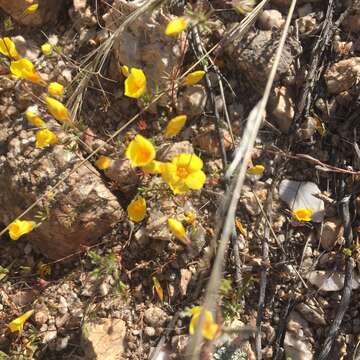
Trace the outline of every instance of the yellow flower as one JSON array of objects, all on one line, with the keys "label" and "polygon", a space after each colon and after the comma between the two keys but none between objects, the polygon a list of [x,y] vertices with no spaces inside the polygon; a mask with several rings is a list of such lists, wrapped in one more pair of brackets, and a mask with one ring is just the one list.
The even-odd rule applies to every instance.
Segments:
[{"label": "yellow flower", "polygon": [[57,144],[59,140],[55,133],[47,129],[45,129],[37,131],[35,137],[36,137],[36,141],[35,144],[36,148],[40,148],[41,149],[49,145]]},{"label": "yellow flower", "polygon": [[192,211],[186,211],[184,214],[185,221],[189,224],[195,225],[194,224],[196,221],[196,213]]},{"label": "yellow flower", "polygon": [[132,98],[139,98],[145,93],[146,89],[146,77],[144,73],[141,69],[133,68],[131,68],[130,73],[125,81],[125,95]]},{"label": "yellow flower", "polygon": [[35,227],[36,223],[32,221],[23,220],[19,220],[17,219],[8,226],[9,234],[9,235],[12,240],[18,240],[21,236],[26,234],[32,231]]},{"label": "yellow flower", "polygon": [[49,56],[47,55],[51,55],[53,50],[53,46],[49,43],[45,43],[41,46],[41,50],[43,54]]},{"label": "yellow flower", "polygon": [[176,18],[170,21],[167,25],[165,31],[165,35],[170,36],[175,36],[185,30],[188,25],[188,21],[186,18],[182,17],[176,17]]},{"label": "yellow flower", "polygon": [[36,3],[36,4],[31,5],[24,10],[24,14],[27,15],[35,13],[38,10],[39,4]]},{"label": "yellow flower", "polygon": [[58,96],[58,97],[63,95],[64,91],[64,86],[61,84],[57,82],[51,82],[48,86],[47,90],[50,95],[55,97]]},{"label": "yellow flower", "polygon": [[201,81],[204,76],[206,73],[206,72],[202,70],[198,70],[188,74],[185,78],[184,80],[184,84],[190,86],[190,85],[194,85]]},{"label": "yellow flower", "polygon": [[24,324],[32,315],[34,312],[34,310],[30,310],[13,320],[8,324],[8,326],[11,332],[17,332],[17,331],[21,334],[23,330]]},{"label": "yellow flower", "polygon": [[42,127],[46,127],[46,125],[44,121],[38,116],[38,114],[30,110],[29,110],[25,112],[25,115],[29,123],[35,127],[41,128]]},{"label": "yellow flower", "polygon": [[163,179],[170,187],[175,194],[182,194],[186,192],[190,189],[198,190],[202,188],[204,184],[206,179],[206,174],[202,171],[203,165],[202,160],[197,156],[193,154],[188,154],[184,153],[178,155],[174,157],[171,163],[165,163],[164,168],[162,174]]},{"label": "yellow flower", "polygon": [[69,112],[65,106],[59,101],[53,98],[46,96],[45,99],[47,106],[48,110],[53,117],[58,121],[67,123],[71,122],[71,118]]},{"label": "yellow flower", "polygon": [[145,166],[142,166],[141,168],[145,173],[152,174],[161,174],[163,170],[164,163],[156,160],[154,160]]},{"label": "yellow flower", "polygon": [[129,70],[128,66],[127,65],[123,65],[122,67],[121,65],[121,73],[122,73],[124,77],[128,77],[130,73]]},{"label": "yellow flower", "polygon": [[20,78],[31,81],[32,82],[38,84],[42,84],[45,82],[44,81],[36,70],[34,66],[30,60],[23,58],[21,59],[16,61],[12,61],[10,65],[10,70],[13,75]]},{"label": "yellow flower", "polygon": [[182,129],[184,126],[187,120],[187,116],[185,115],[178,115],[170,120],[165,130],[165,135],[167,138],[176,136]]},{"label": "yellow flower", "polygon": [[[219,326],[214,322],[212,313],[210,311],[206,310],[205,309],[204,318],[202,333],[203,337],[207,339],[207,340],[211,340],[215,339],[219,329]],[[197,324],[200,318],[201,313],[204,307],[200,306],[195,306],[195,307],[191,309],[192,316],[189,327],[189,332],[192,336],[195,333]]]},{"label": "yellow flower", "polygon": [[247,173],[250,175],[262,175],[264,173],[265,169],[266,168],[262,165],[256,165],[247,169]]},{"label": "yellow flower", "polygon": [[20,58],[20,57],[16,49],[16,47],[14,43],[9,37],[4,37],[6,38],[0,38],[0,53],[8,57],[12,58],[16,60]]},{"label": "yellow flower", "polygon": [[127,208],[127,211],[129,219],[135,222],[140,222],[145,218],[146,214],[146,202],[144,198],[140,196],[139,196],[134,199],[130,203]]},{"label": "yellow flower", "polygon": [[300,221],[306,222],[307,221],[312,221],[313,210],[311,209],[300,208],[298,209],[294,209],[292,213],[295,220]]},{"label": "yellow flower", "polygon": [[170,231],[176,238],[177,239],[181,241],[186,241],[186,231],[182,223],[179,221],[173,218],[169,218],[167,222],[168,223],[168,227]]},{"label": "yellow flower", "polygon": [[142,136],[138,134],[130,143],[127,148],[126,152],[126,156],[131,162],[132,166],[136,167],[139,166],[146,166],[154,160],[156,152],[154,147],[150,141]]},{"label": "yellow flower", "polygon": [[111,165],[113,161],[110,157],[105,156],[101,155],[96,161],[95,164],[97,168],[101,170],[105,170],[109,168]]}]

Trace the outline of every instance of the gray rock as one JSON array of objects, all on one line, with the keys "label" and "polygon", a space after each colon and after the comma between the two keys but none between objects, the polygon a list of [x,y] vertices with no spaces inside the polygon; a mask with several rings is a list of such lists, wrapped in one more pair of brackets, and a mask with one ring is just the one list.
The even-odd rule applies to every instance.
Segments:
[{"label": "gray rock", "polygon": [[36,43],[34,42],[30,39],[25,39],[23,36],[19,35],[17,36],[12,38],[18,52],[21,56],[21,57],[25,57],[32,61],[36,60],[39,56],[40,54],[40,50]]},{"label": "gray rock", "polygon": [[161,308],[154,306],[152,306],[144,311],[144,321],[149,325],[156,328],[156,327],[163,326],[166,322],[168,319],[168,317],[165,311],[164,312]]},{"label": "gray rock", "polygon": [[[345,275],[344,273],[338,272],[325,271],[315,270],[317,271],[312,271],[307,274],[306,277],[311,284],[321,290],[326,292],[339,291],[344,287],[344,283]],[[352,289],[357,290],[360,286],[360,275],[354,270],[352,284]]]},{"label": "gray rock", "polygon": [[154,337],[156,335],[156,331],[153,327],[147,326],[146,328],[145,326],[144,332],[146,336],[150,337]]},{"label": "gray rock", "polygon": [[321,193],[320,189],[315,183],[309,182],[302,182],[284,179],[280,184],[279,189],[279,195],[281,200],[287,203],[290,209],[293,210],[301,208],[311,209],[313,210],[312,221],[317,222],[322,222],[324,218],[324,201],[323,201],[313,195]]},{"label": "gray rock", "polygon": [[59,313],[63,315],[68,312],[68,304],[66,300],[63,296],[60,296],[59,301],[58,309]]},{"label": "gray rock", "polygon": [[71,336],[66,336],[64,337],[58,338],[56,342],[56,351],[61,351],[66,349],[67,348],[70,337]]},{"label": "gray rock", "polygon": [[[262,93],[271,70],[279,40],[282,31],[270,31],[249,32],[247,36],[231,43],[226,50],[228,55],[232,60],[234,68],[239,70],[245,75],[256,90]],[[295,58],[302,53],[301,43],[292,36],[288,36],[282,54],[277,73],[276,80],[280,79],[284,75],[288,72]]]},{"label": "gray rock", "polygon": [[57,338],[57,332],[55,324],[51,324],[53,325],[49,325],[47,329],[43,334],[43,337],[42,342],[45,344],[52,342],[53,340]]}]

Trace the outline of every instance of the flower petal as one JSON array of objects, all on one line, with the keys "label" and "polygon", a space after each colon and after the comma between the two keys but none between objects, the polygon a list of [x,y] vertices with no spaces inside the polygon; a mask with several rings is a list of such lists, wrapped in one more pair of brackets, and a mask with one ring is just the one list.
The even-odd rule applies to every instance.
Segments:
[{"label": "flower petal", "polygon": [[138,197],[131,201],[127,208],[127,211],[129,219],[135,222],[140,222],[145,218],[146,214],[146,201],[143,197],[139,196]]},{"label": "flower petal", "polygon": [[203,187],[206,180],[206,176],[204,172],[200,170],[199,171],[193,172],[188,175],[185,180],[185,183],[190,189],[197,190],[201,189]]},{"label": "flower petal", "polygon": [[170,137],[176,136],[182,129],[184,126],[187,120],[187,116],[185,115],[178,115],[170,120],[165,130],[165,136],[169,138]]},{"label": "flower petal", "polygon": [[185,30],[188,24],[188,20],[186,18],[182,17],[176,17],[176,18],[170,21],[167,25],[165,31],[165,35],[170,36],[175,36]]},{"label": "flower petal", "polygon": [[184,80],[184,84],[189,86],[194,85],[201,81],[204,76],[206,73],[206,72],[202,70],[198,70],[190,73],[186,76]]},{"label": "flower petal", "polygon": [[187,168],[189,172],[195,172],[202,169],[203,167],[203,162],[197,155],[193,154],[184,153],[176,156],[172,161],[173,164],[179,167],[185,167]]}]

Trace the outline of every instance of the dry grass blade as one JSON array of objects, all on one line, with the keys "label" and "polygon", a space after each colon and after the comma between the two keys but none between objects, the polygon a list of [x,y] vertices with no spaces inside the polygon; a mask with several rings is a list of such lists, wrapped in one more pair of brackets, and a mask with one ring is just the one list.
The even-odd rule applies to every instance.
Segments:
[{"label": "dry grass blade", "polygon": [[[239,169],[228,190],[226,195],[223,208],[226,209],[226,217],[223,228],[211,274],[207,287],[203,309],[198,324],[196,331],[189,344],[187,351],[187,357],[193,360],[198,360],[200,355],[200,347],[202,338],[202,334],[201,330],[203,326],[205,318],[205,310],[214,311],[217,297],[221,281],[225,257],[235,217],[238,202],[245,177],[248,163],[251,157],[252,150],[254,146],[256,137],[261,124],[262,119],[265,108],[268,101],[281,56],[285,43],[293,14],[297,0],[292,0],[289,11],[276,54],[275,58],[265,89],[264,94],[262,98],[252,111],[248,119],[243,141],[246,141],[246,145],[242,146],[241,154],[239,151],[236,161],[239,161],[233,165],[233,169]],[[253,118],[254,122],[248,121]]]},{"label": "dry grass blade", "polygon": [[95,74],[100,75],[102,69],[111,51],[115,41],[128,25],[147,12],[161,5],[168,0],[152,0],[126,17],[121,25],[111,34],[109,38],[104,41],[101,45],[86,56],[83,62],[83,66],[80,70],[78,76],[74,78],[74,83],[78,82],[73,92],[68,101],[68,105],[71,109],[74,118],[79,113],[87,87],[91,78]]}]

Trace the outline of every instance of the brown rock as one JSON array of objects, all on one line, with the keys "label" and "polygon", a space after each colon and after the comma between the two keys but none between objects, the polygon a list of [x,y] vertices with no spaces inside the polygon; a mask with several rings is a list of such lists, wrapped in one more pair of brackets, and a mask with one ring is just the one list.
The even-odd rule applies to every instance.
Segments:
[{"label": "brown rock", "polygon": [[187,294],[187,288],[191,279],[192,275],[191,271],[187,269],[181,269],[180,272],[180,282],[179,286],[181,295],[184,296]]},{"label": "brown rock", "polygon": [[360,32],[360,10],[358,10],[350,16],[347,17],[344,22],[345,28],[350,31],[356,33]]},{"label": "brown rock", "polygon": [[321,234],[320,235],[320,243],[322,247],[326,250],[331,250],[340,239],[342,235],[343,231],[342,223],[341,219],[337,217],[338,218],[332,218],[325,221],[323,225]]},{"label": "brown rock", "polygon": [[333,64],[325,73],[325,80],[329,94],[338,94],[343,91],[350,89],[357,82],[360,75],[360,57],[351,57],[353,58],[345,59]]},{"label": "brown rock", "polygon": [[166,322],[168,319],[166,312],[159,307],[154,306],[150,306],[149,308],[145,310],[144,315],[144,320],[147,324],[156,328],[156,327],[163,326]]},{"label": "brown rock", "polygon": [[165,145],[158,150],[157,155],[157,159],[160,161],[171,161],[175,156],[180,154],[183,153],[194,153],[193,145],[188,141],[183,141],[181,142],[173,143]]},{"label": "brown rock", "polygon": [[[34,144],[34,134],[32,130],[26,130],[27,124],[24,119],[9,122],[3,121],[0,133],[0,205],[2,209],[0,213],[0,222],[8,224],[37,200],[37,206],[25,216],[25,219],[35,219],[35,215],[41,211],[45,219],[37,228],[26,236],[40,252],[53,259],[58,259],[69,255],[79,250],[81,244],[90,244],[111,230],[112,226],[122,220],[124,216],[124,212],[114,195],[110,192],[97,174],[96,170],[88,161],[80,166],[83,159],[81,154],[65,149],[63,145],[50,146],[43,149],[35,149]],[[40,197],[66,176],[66,180],[59,185],[56,190],[39,201]],[[51,129],[60,129],[51,121],[47,123]],[[60,131],[55,130],[60,138],[67,136]]]},{"label": "brown rock", "polygon": [[120,360],[124,359],[124,340],[126,333],[126,324],[123,320],[110,318],[108,319],[100,319],[100,323],[86,323],[83,327],[81,344],[85,354],[85,360]]},{"label": "brown rock", "polygon": [[207,94],[205,88],[201,85],[196,85],[187,87],[182,91],[178,97],[178,103],[177,108],[179,113],[185,113],[189,116],[196,116],[200,115],[204,112],[207,101]]},{"label": "brown rock", "polygon": [[116,185],[119,190],[125,192],[130,192],[134,190],[138,184],[139,178],[131,164],[130,160],[126,159],[119,159],[114,161],[110,167],[104,171],[105,176],[112,180]]},{"label": "brown rock", "polygon": [[21,290],[16,293],[15,294],[10,296],[10,298],[13,302],[15,304],[20,307],[24,307],[29,305],[30,304],[35,300],[38,295],[38,292],[34,290],[28,289],[30,290]]},{"label": "brown rock", "polygon": [[304,303],[301,303],[296,306],[296,310],[308,321],[312,323],[317,325],[324,326],[327,324],[325,319],[324,316],[323,310],[314,306],[310,306]]},{"label": "brown rock", "polygon": [[250,186],[245,185],[243,188],[242,194],[240,199],[240,203],[243,204],[251,216],[256,216],[260,214],[261,210],[258,204],[256,197],[257,197],[262,205],[263,205],[266,199],[267,195],[267,191],[266,184],[262,182],[258,181],[255,185],[253,190]]},{"label": "brown rock", "polygon": [[265,10],[259,15],[258,20],[260,28],[264,30],[270,30],[273,28],[280,28],[284,25],[285,21],[283,18],[281,13],[277,10],[273,9],[268,9],[270,10]]},{"label": "brown rock", "polygon": [[35,307],[34,320],[37,325],[42,325],[46,323],[48,321],[49,317],[49,311],[46,305],[42,303],[39,303],[35,305]]},{"label": "brown rock", "polygon": [[[212,126],[212,129],[206,131],[201,133],[194,138],[194,145],[199,147],[203,151],[212,156],[217,157],[221,156],[221,151],[220,144],[218,138],[218,133]],[[223,139],[225,151],[229,151],[233,147],[233,143],[229,132],[225,129],[221,129],[220,131]]]},{"label": "brown rock", "polygon": [[283,133],[287,133],[290,129],[295,112],[295,106],[290,94],[290,92],[288,88],[284,86],[280,86],[282,87],[275,88],[275,98],[273,99],[274,107],[272,113],[276,118],[278,126]]},{"label": "brown rock", "polygon": [[39,4],[38,10],[32,14],[24,14],[24,11],[31,5],[29,1],[23,0],[0,0],[0,8],[9,15],[16,21],[23,25],[34,26],[40,26],[50,21],[50,20],[55,21],[63,1],[61,0],[39,0],[35,2]]}]

